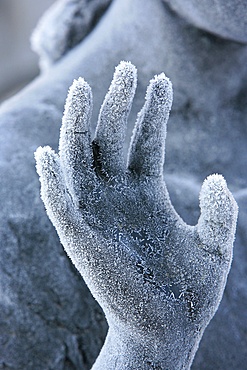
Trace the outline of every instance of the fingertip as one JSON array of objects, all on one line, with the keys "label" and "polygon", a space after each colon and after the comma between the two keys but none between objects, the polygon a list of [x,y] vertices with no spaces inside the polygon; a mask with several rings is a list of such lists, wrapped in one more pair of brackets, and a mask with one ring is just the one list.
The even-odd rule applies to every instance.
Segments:
[{"label": "fingertip", "polygon": [[48,169],[53,162],[56,161],[56,157],[57,155],[53,149],[52,148],[48,146],[42,147],[41,146],[37,148],[34,154],[34,155],[36,162],[36,170],[40,177],[43,175],[44,171]]},{"label": "fingertip", "polygon": [[198,222],[198,230],[201,240],[204,244],[205,248],[212,252],[213,252],[225,257],[230,256],[231,260],[232,247],[235,236],[238,208],[237,204],[227,186],[227,183],[222,175],[214,174],[206,178],[202,186],[199,198],[201,211],[201,215]]},{"label": "fingertip", "polygon": [[44,148],[44,147],[39,146],[34,153],[34,157],[36,161],[36,164],[40,159],[40,158],[42,155]]},{"label": "fingertip", "polygon": [[92,101],[92,91],[90,85],[81,77],[77,78],[79,79],[74,79],[72,84],[69,89],[66,100],[64,110],[63,122],[66,121],[75,116],[82,115],[91,111]]},{"label": "fingertip", "polygon": [[61,227],[69,224],[71,219],[71,215],[69,211],[70,203],[69,198],[66,194],[66,189],[64,185],[62,170],[61,170],[59,158],[55,151],[48,146],[44,147],[40,147],[36,150],[35,155],[37,172],[38,172],[41,185],[40,192],[41,198],[45,206],[46,211],[50,219],[56,228],[61,231]]},{"label": "fingertip", "polygon": [[212,174],[207,177],[204,181],[202,185],[199,197],[200,205],[201,209],[207,209],[212,208],[212,206],[217,208],[221,205],[225,203],[226,196],[227,186],[226,182],[223,176],[218,174]]},{"label": "fingertip", "polygon": [[83,77],[79,77],[78,79],[74,79],[72,84],[69,89],[69,93],[74,94],[72,95],[77,95],[77,92],[80,91],[91,91],[91,87],[90,86],[85,80]]},{"label": "fingertip", "polygon": [[69,95],[72,97],[84,96],[85,95],[90,97],[92,95],[92,91],[90,86],[85,80],[83,77],[79,77],[78,79],[74,79],[72,84],[69,89],[68,95]]},{"label": "fingertip", "polygon": [[134,64],[133,64],[129,61],[121,61],[115,69],[114,77],[123,77],[125,78],[126,76],[131,77],[134,79],[138,78],[137,77],[137,69]]},{"label": "fingertip", "polygon": [[34,153],[34,156],[36,160],[40,160],[38,159],[45,157],[43,156],[48,156],[53,155],[50,153],[55,153],[53,149],[49,146],[43,146],[45,147],[39,146]]},{"label": "fingertip", "polygon": [[121,61],[115,69],[113,79],[111,84],[110,89],[114,89],[115,92],[117,85],[122,90],[126,90],[126,94],[131,93],[131,95],[133,95],[136,89],[137,83],[137,70],[135,66],[130,62],[126,61]]},{"label": "fingertip", "polygon": [[150,101],[154,99],[154,98],[158,100],[161,105],[163,106],[165,105],[170,112],[170,110],[172,105],[173,97],[173,89],[172,84],[169,78],[166,76],[164,72],[161,73],[161,74],[154,76],[154,78],[150,80],[149,87],[148,85],[146,96],[146,101]]},{"label": "fingertip", "polygon": [[199,198],[200,202],[200,208],[204,214],[204,218],[210,219],[211,221],[225,223],[230,216],[236,218],[238,208],[237,204],[227,186],[227,184],[223,176],[218,174],[214,174],[207,177],[204,181],[201,190]]}]

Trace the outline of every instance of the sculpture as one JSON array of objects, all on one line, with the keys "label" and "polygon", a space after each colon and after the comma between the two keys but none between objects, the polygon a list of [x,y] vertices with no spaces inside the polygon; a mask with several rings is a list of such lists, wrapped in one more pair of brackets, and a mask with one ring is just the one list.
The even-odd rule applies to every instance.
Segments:
[{"label": "sculpture", "polygon": [[95,138],[91,144],[89,127],[92,105],[91,89],[82,78],[72,84],[67,98],[60,137],[59,156],[49,147],[39,148],[36,153],[37,167],[41,183],[41,194],[49,216],[57,230],[64,248],[104,310],[110,328],[105,343],[93,369],[189,369],[203,332],[219,305],[230,266],[237,214],[237,206],[221,175],[212,175],[205,180],[200,196],[201,214],[197,227],[187,226],[172,207],[163,178],[164,153],[167,121],[172,102],[172,85],[163,73],[157,76],[150,82],[146,95],[146,103],[138,116],[130,148],[127,169],[124,160],[124,139],[128,117],[136,86],[136,68],[129,63],[122,62],[116,69],[112,83],[101,108]]},{"label": "sculpture", "polygon": [[[246,47],[243,37],[245,28],[241,20],[245,19],[245,1],[217,1],[222,17],[232,6],[232,20],[241,34],[241,42],[231,41],[218,30],[218,37],[195,26],[196,18],[190,19],[189,23],[180,16],[183,10],[204,8],[204,15],[216,6],[211,2],[186,0],[177,4],[176,13],[169,7],[176,2],[169,3],[159,0],[131,0],[114,0],[99,20],[95,16],[92,26],[88,28],[87,37],[55,63],[45,70],[37,79],[18,95],[0,106],[0,198],[1,202],[0,223],[1,252],[0,269],[0,368],[32,369],[90,369],[103,343],[107,328],[101,310],[91,296],[81,278],[65,255],[55,231],[48,219],[40,199],[38,178],[35,169],[33,153],[38,146],[48,145],[57,148],[62,113],[67,91],[73,80],[83,76],[90,85],[94,94],[94,108],[92,114],[92,129],[97,121],[97,115],[110,82],[115,65],[121,60],[131,60],[138,69],[138,85],[129,119],[128,139],[131,134],[131,127],[142,105],[148,80],[163,71],[171,78],[174,88],[173,108],[170,116],[166,144],[165,180],[173,206],[188,224],[195,225],[199,217],[198,198],[201,182],[211,173],[222,173],[239,206],[239,213],[233,261],[225,292],[217,313],[206,329],[191,368],[199,370],[218,369],[245,369],[247,353],[246,332],[247,328],[246,249],[247,238],[246,231],[247,204],[246,199],[246,159],[247,154],[245,122],[247,114],[246,87],[247,66],[246,61]],[[59,18],[52,26],[60,29]],[[100,3],[100,0],[91,0],[87,3]]]}]

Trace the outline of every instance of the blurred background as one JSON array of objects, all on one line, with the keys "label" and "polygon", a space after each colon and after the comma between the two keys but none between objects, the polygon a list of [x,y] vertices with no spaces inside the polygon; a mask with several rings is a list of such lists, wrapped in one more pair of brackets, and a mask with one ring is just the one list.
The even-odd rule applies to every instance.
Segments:
[{"label": "blurred background", "polygon": [[0,0],[0,102],[1,102],[15,93],[29,82],[39,73],[38,58],[36,54],[31,50],[30,43],[30,36],[39,19],[46,9],[50,7],[56,0],[44,0],[40,1],[30,0]]}]

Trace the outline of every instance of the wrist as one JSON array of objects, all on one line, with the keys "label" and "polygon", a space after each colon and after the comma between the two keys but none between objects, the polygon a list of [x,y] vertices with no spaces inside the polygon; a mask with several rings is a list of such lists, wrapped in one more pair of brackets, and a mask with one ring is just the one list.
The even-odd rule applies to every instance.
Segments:
[{"label": "wrist", "polygon": [[131,327],[126,330],[118,329],[114,329],[110,327],[103,347],[92,369],[93,370],[110,370],[137,369],[144,370],[155,369],[159,370],[166,369],[172,370],[189,369],[193,360],[200,338],[184,338],[181,332],[174,333],[168,338],[159,338],[154,335],[150,336],[147,336],[131,332]]}]

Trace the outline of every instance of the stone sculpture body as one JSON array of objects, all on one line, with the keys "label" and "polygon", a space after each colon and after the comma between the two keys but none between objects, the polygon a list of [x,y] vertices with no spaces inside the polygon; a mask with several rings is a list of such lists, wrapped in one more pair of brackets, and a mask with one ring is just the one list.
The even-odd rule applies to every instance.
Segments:
[{"label": "stone sculpture body", "polygon": [[[210,173],[222,173],[239,206],[239,219],[232,267],[222,302],[216,315],[206,330],[192,367],[194,369],[244,369],[247,354],[246,337],[246,242],[246,152],[246,48],[242,35],[240,40],[230,41],[200,30],[178,16],[162,1],[123,0],[115,0],[95,27],[86,38],[47,70],[19,95],[2,105],[0,114],[1,166],[0,187],[1,209],[1,248],[0,271],[1,290],[0,331],[0,368],[29,369],[88,369],[94,361],[102,345],[106,331],[106,326],[101,312],[73,267],[65,256],[55,231],[48,220],[39,197],[39,186],[34,164],[33,153],[38,146],[50,145],[53,149],[57,148],[63,106],[67,91],[73,79],[83,75],[94,91],[93,128],[105,93],[109,85],[114,67],[121,60],[131,60],[139,70],[138,86],[129,120],[132,125],[144,99],[146,86],[151,78],[162,71],[172,80],[174,88],[174,100],[166,143],[165,180],[175,209],[188,224],[196,224],[198,217],[198,197],[200,185]],[[244,2],[238,1],[239,6],[245,7]],[[190,2],[186,1],[185,10]]]}]

